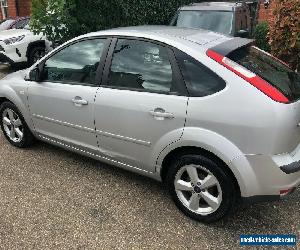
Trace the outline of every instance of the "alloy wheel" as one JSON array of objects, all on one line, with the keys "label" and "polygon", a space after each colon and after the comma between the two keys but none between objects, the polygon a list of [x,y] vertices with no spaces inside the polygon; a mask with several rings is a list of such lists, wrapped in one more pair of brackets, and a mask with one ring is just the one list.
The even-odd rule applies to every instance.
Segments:
[{"label": "alloy wheel", "polygon": [[174,185],[176,193],[179,199],[183,205],[193,212],[200,215],[207,215],[211,214],[216,211],[220,207],[222,200],[222,192],[220,184],[216,177],[207,169],[199,165],[186,165],[179,169],[175,177]]},{"label": "alloy wheel", "polygon": [[21,120],[19,116],[12,110],[8,108],[3,111],[2,120],[4,130],[9,139],[14,142],[21,142],[24,136],[24,128]]}]

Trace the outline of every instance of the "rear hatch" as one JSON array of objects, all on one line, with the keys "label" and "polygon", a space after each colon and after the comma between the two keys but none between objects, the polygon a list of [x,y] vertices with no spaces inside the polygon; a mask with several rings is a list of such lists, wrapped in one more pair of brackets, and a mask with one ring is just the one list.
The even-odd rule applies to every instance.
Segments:
[{"label": "rear hatch", "polygon": [[291,69],[288,65],[266,52],[261,50],[253,45],[253,41],[248,39],[236,38],[208,50],[207,55],[222,65],[242,78],[262,92],[277,103],[275,106],[280,119],[274,119],[274,122],[278,123],[278,129],[276,133],[277,139],[275,153],[281,153],[290,152],[297,147],[300,141],[300,75]]}]

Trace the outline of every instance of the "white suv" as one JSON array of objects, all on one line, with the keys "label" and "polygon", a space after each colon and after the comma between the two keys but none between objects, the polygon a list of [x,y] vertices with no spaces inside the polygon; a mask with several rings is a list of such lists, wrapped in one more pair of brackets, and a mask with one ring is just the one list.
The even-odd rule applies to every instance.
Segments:
[{"label": "white suv", "polygon": [[0,62],[7,62],[13,65],[13,64],[24,63],[28,63],[28,65],[32,65],[34,63],[39,59],[44,56],[46,52],[50,51],[50,42],[46,38],[46,37],[40,34],[36,35],[28,29],[13,29],[0,32]]}]

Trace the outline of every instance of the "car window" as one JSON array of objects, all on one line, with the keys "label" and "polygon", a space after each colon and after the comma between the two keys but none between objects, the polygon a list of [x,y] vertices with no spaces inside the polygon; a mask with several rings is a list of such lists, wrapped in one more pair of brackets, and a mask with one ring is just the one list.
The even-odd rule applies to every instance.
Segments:
[{"label": "car window", "polygon": [[300,98],[300,74],[295,72],[282,62],[278,59],[267,53],[253,46],[249,46],[247,47],[243,47],[231,52],[227,57],[237,63],[259,76],[265,80],[281,92],[286,96],[292,101],[299,100]]},{"label": "car window", "polygon": [[25,26],[29,23],[29,19],[23,19],[18,21],[10,28],[15,29],[24,29]]},{"label": "car window", "polygon": [[45,62],[43,78],[44,81],[51,81],[76,84],[85,84],[92,85],[96,84],[95,80],[96,74],[97,69],[99,64],[100,58],[103,53],[104,47],[106,44],[106,39],[94,39],[92,40],[87,40],[78,42],[67,47],[55,54],[51,57]]},{"label": "car window", "polygon": [[206,10],[204,11],[179,11],[177,19],[176,26],[186,28],[199,28],[213,31],[225,34],[227,34],[227,35],[232,33],[232,28],[233,12],[229,11],[212,11]]},{"label": "car window", "polygon": [[168,51],[169,49],[157,44],[145,41],[135,40],[119,39],[114,50],[113,57],[107,85],[111,86],[134,90],[141,90],[143,91],[165,93],[173,92],[173,73],[171,63],[170,63]]},{"label": "car window", "polygon": [[15,21],[13,19],[9,19],[4,21],[0,24],[0,31],[7,30]]},{"label": "car window", "polygon": [[201,97],[210,95],[220,91],[225,88],[226,84],[224,80],[222,79],[209,69],[196,60],[190,56],[180,51],[176,53],[180,68],[188,89],[189,95],[194,96]]}]

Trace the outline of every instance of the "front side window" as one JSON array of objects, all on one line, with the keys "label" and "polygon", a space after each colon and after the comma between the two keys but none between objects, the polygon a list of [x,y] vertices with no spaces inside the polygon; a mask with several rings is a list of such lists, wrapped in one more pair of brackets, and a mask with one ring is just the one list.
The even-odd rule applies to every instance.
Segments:
[{"label": "front side window", "polygon": [[95,78],[97,69],[99,64],[100,58],[103,53],[104,48],[106,44],[106,39],[95,39],[91,40],[85,40],[71,45],[67,47],[55,54],[51,57],[45,62],[43,78],[44,81],[50,81],[77,84],[83,84],[92,85],[96,84]]},{"label": "front side window", "polygon": [[201,97],[211,95],[220,91],[226,87],[226,82],[209,69],[193,58],[186,54],[180,51],[177,51],[176,54],[183,77],[188,89],[189,94],[192,96]]},{"label": "front side window", "polygon": [[177,18],[176,26],[180,27],[189,28],[199,28],[213,31],[225,34],[231,34],[232,32],[233,12],[227,11],[212,11],[206,10],[200,11],[180,11]]},{"label": "front side window", "polygon": [[173,91],[173,73],[171,64],[169,58],[168,48],[150,42],[135,40],[119,39],[114,51],[108,82],[108,86],[133,90],[163,93],[168,93]]}]

